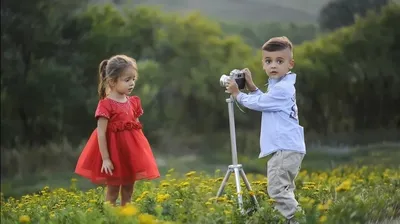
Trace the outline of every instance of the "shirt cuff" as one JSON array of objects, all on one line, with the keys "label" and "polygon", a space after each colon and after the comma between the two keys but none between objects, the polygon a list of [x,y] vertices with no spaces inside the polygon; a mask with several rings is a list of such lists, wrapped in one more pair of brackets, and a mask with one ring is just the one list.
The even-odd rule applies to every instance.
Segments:
[{"label": "shirt cuff", "polygon": [[237,102],[240,103],[241,103],[242,96],[243,98],[246,94],[242,92],[239,92],[239,93],[236,97]]},{"label": "shirt cuff", "polygon": [[260,91],[262,93],[260,89],[258,88],[256,88],[256,90],[249,92],[249,95],[255,95],[259,94]]},{"label": "shirt cuff", "polygon": [[257,86],[256,89],[252,91],[250,91],[250,93],[257,92],[259,89]]}]

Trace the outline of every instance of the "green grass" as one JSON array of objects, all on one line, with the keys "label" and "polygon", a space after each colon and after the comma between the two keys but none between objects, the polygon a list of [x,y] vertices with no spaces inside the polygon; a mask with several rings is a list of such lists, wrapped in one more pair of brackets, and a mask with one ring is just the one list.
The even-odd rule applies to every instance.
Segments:
[{"label": "green grass", "polygon": [[[400,143],[382,143],[380,144],[373,144],[366,146],[343,148],[319,147],[309,148],[302,164],[302,168],[311,171],[323,170],[325,171],[333,169],[339,166],[348,164],[355,165],[369,165],[389,167],[399,167],[398,159],[400,158]],[[253,173],[258,173],[265,174],[265,165],[270,156],[265,158],[259,159],[256,157],[259,155],[239,155],[239,163],[243,164],[245,171]],[[210,162],[210,164],[222,163],[231,164],[231,156],[229,151],[224,154],[220,154],[212,157],[210,156],[205,156],[205,158],[214,158],[206,160]]]},{"label": "green grass", "polygon": [[[311,171],[324,170],[330,170],[342,165],[374,165],[388,167],[399,167],[398,158],[400,158],[400,143],[386,143],[345,149],[341,148],[312,148],[308,150],[301,168]],[[11,196],[16,197],[33,192],[40,191],[44,186],[59,187],[64,187],[69,186],[71,178],[77,178],[80,189],[86,190],[95,186],[87,180],[76,175],[72,171],[56,172],[52,173],[48,171],[32,175],[28,175],[6,179],[2,179],[1,190],[7,197]],[[228,165],[231,164],[231,155],[229,151],[211,155],[201,155],[169,156],[156,154],[161,175],[164,176],[170,168],[174,168],[178,173],[184,173],[195,170],[198,171],[203,171],[210,174],[219,168],[222,172],[226,172]],[[252,173],[265,174],[265,164],[268,158],[258,159],[256,155],[239,155],[239,163],[243,164],[246,173]]]},{"label": "green grass", "polygon": [[[26,195],[20,199],[10,198],[1,200],[1,223],[13,223],[22,222],[58,224],[63,223],[127,223],[131,224],[144,223],[156,223],[151,221],[157,219],[159,224],[186,223],[205,223],[209,224],[230,223],[245,223],[249,224],[268,223],[284,223],[284,218],[273,207],[274,201],[266,194],[265,189],[268,184],[263,175],[248,175],[248,179],[252,187],[252,192],[246,191],[242,182],[244,210],[253,209],[254,205],[250,199],[250,195],[256,196],[260,207],[250,215],[241,215],[238,209],[234,178],[230,179],[221,197],[215,197],[222,180],[224,174],[217,171],[212,175],[201,172],[191,172],[184,175],[171,171],[163,178],[162,182],[142,181],[135,185],[135,190],[131,204],[126,207],[111,207],[104,203],[104,188],[98,187],[83,191],[75,180],[67,187],[61,188],[45,187],[35,194]],[[327,224],[344,223],[396,223],[400,216],[400,173],[398,168],[389,169],[375,166],[358,167],[353,165],[339,167],[327,172],[300,172],[296,180],[296,197],[303,211],[294,215],[300,223],[312,224],[323,223]]]},{"label": "green grass", "polygon": [[[1,190],[4,193],[5,197],[19,197],[23,195],[38,191],[46,186],[50,186],[53,188],[69,186],[72,178],[76,178],[79,184],[79,188],[83,190],[88,190],[95,187],[90,181],[75,174],[72,169],[70,171],[56,172],[52,173],[48,171],[31,175],[18,176],[13,178],[2,179]],[[156,158],[160,158],[158,162],[160,163],[159,170],[162,176],[166,174],[170,168],[174,168],[178,173],[185,173],[194,170],[201,170],[210,173],[215,171],[216,166],[211,164],[207,164],[197,156],[193,155],[189,155],[177,157],[173,156],[166,156],[156,155]]]}]

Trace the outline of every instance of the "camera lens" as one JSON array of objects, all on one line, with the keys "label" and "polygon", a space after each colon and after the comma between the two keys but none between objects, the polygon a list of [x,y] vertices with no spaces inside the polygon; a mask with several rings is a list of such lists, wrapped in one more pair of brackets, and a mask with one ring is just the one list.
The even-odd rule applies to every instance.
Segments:
[{"label": "camera lens", "polygon": [[229,77],[226,75],[222,75],[220,78],[220,85],[221,87],[225,87],[228,82]]}]

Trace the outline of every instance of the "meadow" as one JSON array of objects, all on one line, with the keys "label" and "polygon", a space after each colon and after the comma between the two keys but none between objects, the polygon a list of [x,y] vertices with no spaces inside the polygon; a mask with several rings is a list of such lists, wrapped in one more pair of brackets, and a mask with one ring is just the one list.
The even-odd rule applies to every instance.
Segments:
[{"label": "meadow", "polygon": [[[81,187],[85,182],[74,178],[70,179],[69,186],[59,188],[51,186],[46,186],[32,194],[27,194],[21,197],[4,197],[3,192],[1,198],[1,223],[144,223],[244,223],[248,224],[269,223],[283,223],[283,219],[273,208],[274,200],[270,199],[266,193],[267,179],[260,173],[248,171],[247,176],[251,183],[252,191],[247,191],[242,182],[242,191],[244,198],[246,211],[254,209],[250,196],[255,194],[260,204],[260,208],[254,212],[244,215],[238,211],[236,190],[232,175],[222,197],[216,198],[216,193],[220,185],[226,169],[218,169],[213,172],[194,170],[184,173],[169,168],[160,180],[151,182],[143,181],[136,184],[134,195],[130,205],[123,207],[114,207],[104,202],[104,187],[96,187],[84,191]],[[353,154],[347,154],[348,160],[332,155],[324,154],[325,161],[335,161],[337,167],[322,169],[312,169],[316,165],[321,168],[321,164],[314,164],[315,160],[323,162],[322,155],[318,160],[318,153],[312,151],[309,159],[305,160],[304,166],[296,181],[297,188],[296,196],[303,209],[296,214],[300,223],[396,223],[400,221],[400,168],[396,162],[399,152],[396,146],[391,148],[392,154],[383,148],[378,152],[373,150],[377,148],[359,150],[355,155],[356,150],[352,150]],[[245,169],[255,163],[242,157]]]},{"label": "meadow", "polygon": [[[400,68],[396,63],[400,52],[398,23],[400,16],[399,4],[390,4],[378,13],[370,13],[350,26],[321,35],[314,23],[324,1],[310,0],[284,0],[279,2],[270,0],[250,0],[244,4],[238,0],[194,1],[171,0],[165,10],[177,13],[170,13],[151,7],[127,7],[116,4],[96,5],[87,2],[112,2],[107,0],[34,1],[12,0],[2,5],[2,85],[1,110],[1,223],[233,223],[237,224],[282,223],[282,218],[273,208],[274,201],[266,195],[265,160],[256,159],[259,148],[259,114],[255,112],[236,113],[238,154],[253,188],[251,192],[243,191],[246,210],[254,208],[248,199],[252,195],[257,196],[261,207],[250,214],[242,215],[237,209],[235,189],[232,178],[223,197],[214,198],[231,159],[225,95],[218,83],[219,75],[240,67],[250,67],[258,86],[264,86],[266,78],[260,64],[260,44],[274,35],[288,35],[295,43],[296,73],[300,74],[296,84],[301,124],[306,130],[307,154],[297,181],[296,196],[303,210],[296,215],[300,223],[400,223],[400,168],[398,94]],[[131,204],[123,208],[111,206],[104,202],[104,189],[74,175],[73,171],[83,143],[96,125],[93,115],[98,100],[96,95],[98,63],[111,55],[124,53],[137,59],[141,80],[134,93],[143,99],[145,133],[152,145],[163,177],[158,180],[137,183]],[[165,1],[155,0],[137,0],[130,3],[157,4]],[[346,15],[339,12],[329,20],[335,21]],[[384,141],[397,142],[393,144],[379,144]],[[187,13],[195,8],[201,13]]]}]

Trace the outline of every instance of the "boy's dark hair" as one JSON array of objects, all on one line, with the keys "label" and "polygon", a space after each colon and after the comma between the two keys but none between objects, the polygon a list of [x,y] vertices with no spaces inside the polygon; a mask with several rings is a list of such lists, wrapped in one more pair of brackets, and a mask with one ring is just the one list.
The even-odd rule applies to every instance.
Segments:
[{"label": "boy's dark hair", "polygon": [[293,45],[291,41],[285,36],[281,36],[283,37],[274,37],[270,39],[262,46],[262,50],[270,52],[279,51],[289,48],[291,52],[291,56],[293,57]]}]

